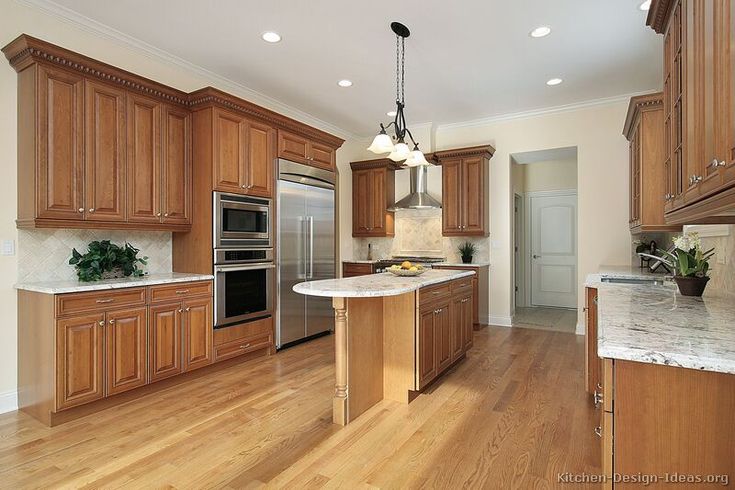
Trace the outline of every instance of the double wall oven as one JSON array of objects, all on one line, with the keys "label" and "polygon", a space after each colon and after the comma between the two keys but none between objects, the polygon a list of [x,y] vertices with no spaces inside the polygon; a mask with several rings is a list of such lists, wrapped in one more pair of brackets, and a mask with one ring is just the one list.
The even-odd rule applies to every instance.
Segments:
[{"label": "double wall oven", "polygon": [[272,200],[224,193],[214,192],[214,269],[215,329],[264,317],[273,314],[273,290],[275,278],[275,266],[273,258],[272,235]]}]

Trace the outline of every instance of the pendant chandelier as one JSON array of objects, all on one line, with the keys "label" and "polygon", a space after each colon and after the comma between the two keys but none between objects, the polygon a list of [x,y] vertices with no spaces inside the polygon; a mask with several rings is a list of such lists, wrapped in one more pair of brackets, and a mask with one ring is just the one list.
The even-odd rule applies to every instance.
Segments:
[{"label": "pendant chandelier", "polygon": [[[396,22],[391,22],[391,29],[396,35],[396,108],[394,121],[385,126],[381,123],[379,133],[374,139],[368,150],[377,154],[389,153],[388,158],[396,162],[405,161],[404,164],[408,166],[430,165],[421,151],[418,144],[414,139],[406,124],[404,113],[405,103],[404,88],[405,82],[404,78],[405,70],[405,40],[410,34],[409,29],[403,24]],[[386,133],[388,129],[393,129],[393,137]],[[413,148],[412,150],[405,139],[409,138]]]}]

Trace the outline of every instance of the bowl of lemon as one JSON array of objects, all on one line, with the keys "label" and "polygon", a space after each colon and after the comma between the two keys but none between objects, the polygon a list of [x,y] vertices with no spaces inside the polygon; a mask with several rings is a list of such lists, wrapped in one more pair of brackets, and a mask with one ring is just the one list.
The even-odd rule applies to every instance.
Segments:
[{"label": "bowl of lemon", "polygon": [[413,264],[409,261],[405,261],[399,265],[394,265],[388,268],[387,267],[387,271],[397,276],[417,276],[423,274],[427,269],[422,266],[417,264]]}]

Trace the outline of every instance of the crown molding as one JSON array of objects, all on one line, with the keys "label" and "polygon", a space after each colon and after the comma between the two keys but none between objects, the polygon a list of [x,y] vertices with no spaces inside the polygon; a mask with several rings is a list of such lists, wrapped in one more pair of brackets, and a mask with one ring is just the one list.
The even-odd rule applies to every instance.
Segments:
[{"label": "crown molding", "polygon": [[442,160],[458,158],[478,157],[489,159],[495,154],[495,148],[490,145],[480,145],[482,146],[477,146],[454,149],[435,151],[432,156],[435,161],[440,165],[442,164]]},{"label": "crown molding", "polygon": [[630,142],[632,130],[635,125],[635,121],[639,118],[642,112],[661,109],[663,106],[663,92],[658,92],[656,93],[632,97],[631,97],[628,108],[623,130],[623,134]]},{"label": "crown molding", "polygon": [[669,17],[672,9],[675,2],[672,0],[654,0],[651,4],[646,21],[646,25],[652,28],[656,33],[661,34],[665,32]]},{"label": "crown molding", "polygon": [[452,123],[440,124],[436,126],[437,132],[449,129],[460,129],[477,127],[499,122],[543,116],[577,111],[598,106],[612,105],[627,101],[632,97],[649,94],[650,91],[637,92],[610,97],[595,99],[574,103],[520,112],[503,114],[465,121]]},{"label": "crown molding", "polygon": [[81,14],[50,0],[14,0],[18,4],[38,10],[92,34],[112,41],[129,49],[133,49],[154,60],[168,64],[196,74],[210,81],[220,89],[232,92],[238,96],[263,105],[272,110],[304,123],[315,127],[344,139],[352,139],[358,137],[352,133],[341,128],[239,83],[149,44],[143,41]]},{"label": "crown molding", "polygon": [[386,168],[389,170],[399,170],[403,168],[401,164],[393,161],[387,158],[381,158],[379,159],[356,161],[350,163],[351,170],[361,170],[381,168]]}]

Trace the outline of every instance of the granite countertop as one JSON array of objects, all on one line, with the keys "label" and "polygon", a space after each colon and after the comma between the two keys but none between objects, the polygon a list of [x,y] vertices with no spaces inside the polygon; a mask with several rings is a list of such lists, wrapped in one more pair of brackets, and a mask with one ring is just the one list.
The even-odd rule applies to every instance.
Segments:
[{"label": "granite countertop", "polygon": [[375,297],[399,295],[417,290],[422,287],[464,277],[474,275],[475,271],[443,270],[427,270],[423,275],[411,277],[396,276],[388,272],[347,278],[322,280],[299,283],[292,288],[297,293],[314,296],[331,297]]},{"label": "granite countertop", "polygon": [[452,262],[446,261],[448,262],[442,262],[431,265],[459,267],[485,267],[490,265],[490,262],[474,262],[469,264],[460,262]]},{"label": "granite countertop", "polygon": [[344,260],[343,263],[347,263],[366,264],[373,264],[377,263],[380,259],[373,259],[369,260]]},{"label": "granite countertop", "polygon": [[215,276],[204,274],[180,273],[160,273],[158,274],[152,274],[141,277],[130,277],[117,279],[103,280],[89,283],[81,282],[76,280],[62,281],[32,282],[14,284],[15,289],[50,294],[57,294],[103,290],[137,287],[171,283],[175,283],[208,280],[212,280]]},{"label": "granite countertop", "polygon": [[606,266],[604,265],[599,267],[599,272],[595,274],[590,274],[586,277],[585,286],[594,287],[598,287],[603,277],[611,277],[627,279],[663,279],[671,276],[671,274],[657,273],[653,273],[646,269],[642,269],[638,267],[624,266]]},{"label": "granite countertop", "polygon": [[[588,284],[598,288],[598,353],[600,357],[674,366],[693,369],[735,374],[735,329],[732,322],[735,317],[735,295],[708,290],[702,298],[685,297],[679,294],[676,285],[668,280],[664,286],[628,284],[615,284],[598,282],[601,276],[613,274],[613,272],[588,276]],[[631,277],[620,270],[621,277]],[[644,278],[652,275],[643,273]]]}]

